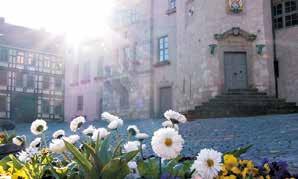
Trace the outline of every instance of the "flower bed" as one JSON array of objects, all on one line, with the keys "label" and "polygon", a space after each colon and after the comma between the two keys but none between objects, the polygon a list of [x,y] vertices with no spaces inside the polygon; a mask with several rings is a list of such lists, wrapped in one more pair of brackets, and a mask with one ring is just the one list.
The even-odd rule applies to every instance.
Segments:
[{"label": "flower bed", "polygon": [[[220,178],[296,178],[287,171],[287,164],[281,161],[277,162],[273,162],[266,160],[259,164],[255,164],[253,161],[242,159],[241,155],[251,148],[250,146],[223,153],[210,149],[204,149],[200,151],[196,157],[186,157],[180,156],[183,149],[184,141],[183,137],[179,132],[179,124],[187,122],[187,119],[182,114],[169,110],[164,115],[166,119],[162,124],[162,128],[155,131],[151,139],[149,139],[149,135],[139,130],[137,126],[132,125],[127,128],[128,137],[122,137],[118,130],[123,126],[123,120],[118,117],[108,113],[103,113],[102,118],[108,123],[107,128],[96,128],[95,126],[83,127],[86,121],[84,117],[77,117],[70,124],[70,128],[73,134],[66,137],[64,130],[60,129],[53,133],[51,142],[48,144],[45,138],[44,132],[48,129],[47,123],[42,120],[37,120],[32,123],[31,127],[31,131],[36,137],[32,142],[27,144],[25,136],[17,136],[12,139],[13,143],[18,146],[27,146],[26,149],[16,154],[11,154],[7,156],[0,161],[0,175],[5,176],[12,176],[12,178],[105,178],[113,179],[130,178],[199,178],[207,179]],[[146,150],[145,140],[150,140],[155,155],[150,157],[143,157],[143,151]]]}]

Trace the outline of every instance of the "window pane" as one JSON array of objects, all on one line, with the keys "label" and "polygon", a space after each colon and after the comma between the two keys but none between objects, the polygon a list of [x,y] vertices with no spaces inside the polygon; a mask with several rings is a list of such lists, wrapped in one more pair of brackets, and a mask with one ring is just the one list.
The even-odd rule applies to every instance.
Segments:
[{"label": "window pane", "polygon": [[43,89],[49,89],[49,77],[47,76],[43,76]]},{"label": "window pane", "polygon": [[77,109],[78,111],[82,111],[83,109],[83,96],[78,96],[77,101],[78,99],[77,104]]},{"label": "window pane", "polygon": [[296,0],[294,1],[295,0],[291,1],[285,2],[285,12],[287,13],[295,11],[297,9],[296,5],[297,7]]},{"label": "window pane", "polygon": [[16,73],[16,80],[15,78],[16,82],[16,87],[23,87],[23,74],[21,73]]},{"label": "window pane", "polygon": [[50,108],[49,101],[47,100],[42,100],[42,112],[48,114],[50,112]]},{"label": "window pane", "polygon": [[0,96],[0,112],[2,112],[6,111],[6,96]]},{"label": "window pane", "polygon": [[3,70],[0,70],[0,85],[5,86],[7,85],[7,72]]},{"label": "window pane", "polygon": [[34,76],[32,75],[27,75],[27,88],[34,88]]}]

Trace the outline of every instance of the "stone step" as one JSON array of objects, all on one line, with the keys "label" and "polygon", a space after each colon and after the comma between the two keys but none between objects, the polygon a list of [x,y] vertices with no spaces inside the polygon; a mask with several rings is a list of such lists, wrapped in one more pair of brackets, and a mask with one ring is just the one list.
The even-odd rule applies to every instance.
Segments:
[{"label": "stone step", "polygon": [[254,102],[258,103],[261,102],[266,103],[266,102],[270,103],[275,102],[283,103],[287,102],[283,99],[269,98],[224,98],[226,99],[218,98],[213,98],[212,100],[211,98],[209,102],[202,103],[204,104],[209,103],[211,103],[216,102],[214,103],[221,102],[225,102],[238,103],[242,104],[243,103],[250,103]]},{"label": "stone step", "polygon": [[251,95],[247,94],[249,95],[219,95],[214,97],[217,99],[276,99],[276,98],[272,96],[262,95]]},{"label": "stone step", "polygon": [[244,92],[238,91],[239,92],[236,91],[234,92],[224,92],[223,95],[267,95],[267,93],[263,92],[257,92],[243,91]]},{"label": "stone step", "polygon": [[226,90],[229,92],[258,92],[258,89],[254,88],[248,88],[246,89],[232,89]]}]

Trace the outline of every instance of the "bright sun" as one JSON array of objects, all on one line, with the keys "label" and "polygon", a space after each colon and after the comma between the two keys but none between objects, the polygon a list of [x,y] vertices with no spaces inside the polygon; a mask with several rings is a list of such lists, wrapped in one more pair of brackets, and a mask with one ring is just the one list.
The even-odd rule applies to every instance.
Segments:
[{"label": "bright sun", "polygon": [[70,41],[71,42],[77,42],[87,37],[104,35],[108,29],[108,22],[114,6],[114,0],[28,0],[24,1],[14,0],[10,0],[1,5],[0,10],[2,12],[0,15],[6,17],[9,22],[35,28],[44,28],[48,31],[58,33],[65,33]]}]

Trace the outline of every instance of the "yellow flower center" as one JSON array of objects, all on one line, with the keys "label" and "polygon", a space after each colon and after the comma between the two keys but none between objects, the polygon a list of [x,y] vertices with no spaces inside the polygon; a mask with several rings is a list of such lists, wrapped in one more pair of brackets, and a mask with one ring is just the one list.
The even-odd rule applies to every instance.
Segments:
[{"label": "yellow flower center", "polygon": [[208,159],[207,162],[208,167],[210,168],[214,166],[214,161],[212,159]]},{"label": "yellow flower center", "polygon": [[165,145],[169,147],[171,146],[173,142],[171,138],[166,138],[164,142]]}]

